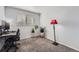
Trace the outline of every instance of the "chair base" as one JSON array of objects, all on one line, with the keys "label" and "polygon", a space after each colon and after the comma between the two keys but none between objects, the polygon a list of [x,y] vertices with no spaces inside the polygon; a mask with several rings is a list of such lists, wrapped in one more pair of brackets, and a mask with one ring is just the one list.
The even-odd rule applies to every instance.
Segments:
[{"label": "chair base", "polygon": [[56,46],[58,45],[60,45],[56,42],[51,43]]}]

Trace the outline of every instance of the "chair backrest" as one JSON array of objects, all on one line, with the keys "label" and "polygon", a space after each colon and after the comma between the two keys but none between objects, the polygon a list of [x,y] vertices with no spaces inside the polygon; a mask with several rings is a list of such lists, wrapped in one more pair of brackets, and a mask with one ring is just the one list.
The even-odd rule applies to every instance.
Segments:
[{"label": "chair backrest", "polygon": [[0,35],[2,35],[2,26],[0,26]]},{"label": "chair backrest", "polygon": [[19,41],[20,39],[20,29],[18,29],[16,33],[16,37]]}]

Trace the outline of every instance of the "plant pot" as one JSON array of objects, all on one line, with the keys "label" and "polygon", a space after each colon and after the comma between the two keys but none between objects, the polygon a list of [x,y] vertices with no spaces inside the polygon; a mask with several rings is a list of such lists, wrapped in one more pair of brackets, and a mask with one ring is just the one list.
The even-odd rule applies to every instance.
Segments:
[{"label": "plant pot", "polygon": [[44,38],[44,33],[40,33],[40,37]]}]

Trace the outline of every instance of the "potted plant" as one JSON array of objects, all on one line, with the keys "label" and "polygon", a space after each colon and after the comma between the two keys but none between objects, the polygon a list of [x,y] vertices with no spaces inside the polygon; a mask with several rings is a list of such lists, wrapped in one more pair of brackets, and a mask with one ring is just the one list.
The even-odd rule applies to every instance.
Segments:
[{"label": "potted plant", "polygon": [[35,31],[33,27],[32,29],[32,33],[35,33]]},{"label": "potted plant", "polygon": [[40,30],[40,36],[43,37],[44,37],[44,28],[41,27]]}]

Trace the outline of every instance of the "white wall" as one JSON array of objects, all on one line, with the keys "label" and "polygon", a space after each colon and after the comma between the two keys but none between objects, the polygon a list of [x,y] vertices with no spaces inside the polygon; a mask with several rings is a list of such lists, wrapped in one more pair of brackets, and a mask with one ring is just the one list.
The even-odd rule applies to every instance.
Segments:
[{"label": "white wall", "polygon": [[4,6],[0,6],[0,19],[5,19],[5,12],[4,9],[5,11]]},{"label": "white wall", "polygon": [[35,8],[34,6],[11,6],[13,7],[22,9],[30,11],[37,12],[38,13]]},{"label": "white wall", "polygon": [[5,11],[4,6],[0,6],[0,26],[1,24],[1,20],[4,20],[5,18],[5,13],[4,9]]},{"label": "white wall", "polygon": [[65,45],[70,47],[79,51],[79,7],[51,7],[53,6],[49,7],[50,6],[46,7],[45,6],[43,7],[36,7],[38,11],[42,13],[41,16],[41,26],[45,26],[46,28],[46,37],[51,40],[53,40],[53,30],[52,25],[50,25],[51,18],[52,19],[57,19],[58,21],[58,25],[56,25],[56,30],[57,42],[58,42]]}]

